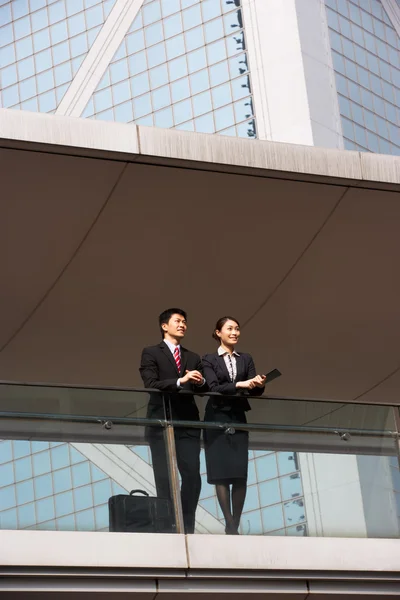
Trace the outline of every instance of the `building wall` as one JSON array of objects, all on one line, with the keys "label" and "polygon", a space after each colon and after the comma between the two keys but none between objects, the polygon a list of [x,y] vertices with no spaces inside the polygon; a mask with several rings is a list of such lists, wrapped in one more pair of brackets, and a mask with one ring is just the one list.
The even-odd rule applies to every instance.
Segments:
[{"label": "building wall", "polygon": [[336,83],[339,102],[345,149],[400,155],[400,38],[380,0],[325,0]]},{"label": "building wall", "polygon": [[172,0],[161,3],[157,0],[146,1],[128,31],[83,113],[83,117],[136,123],[143,125],[252,138],[256,137],[256,130],[242,14],[240,2],[210,1],[197,2]]},{"label": "building wall", "polygon": [[115,0],[50,0],[25,0],[7,1],[1,0],[0,5],[0,107],[50,113],[54,112],[64,96],[114,5]]}]

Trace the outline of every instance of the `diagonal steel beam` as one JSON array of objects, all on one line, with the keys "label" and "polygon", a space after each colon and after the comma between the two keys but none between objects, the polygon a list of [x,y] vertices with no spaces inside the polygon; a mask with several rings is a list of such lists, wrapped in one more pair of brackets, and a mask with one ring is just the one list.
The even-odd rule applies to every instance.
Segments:
[{"label": "diagonal steel beam", "polygon": [[57,109],[55,114],[79,117],[82,113],[85,107],[96,88],[114,55],[142,6],[144,0],[116,0],[115,4],[92,46]]}]

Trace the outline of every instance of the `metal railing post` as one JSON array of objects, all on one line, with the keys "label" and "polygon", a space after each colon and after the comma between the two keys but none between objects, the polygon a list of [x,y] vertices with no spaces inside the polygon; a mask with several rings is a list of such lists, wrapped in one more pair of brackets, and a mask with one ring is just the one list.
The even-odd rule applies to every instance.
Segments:
[{"label": "metal railing post", "polygon": [[168,423],[164,429],[164,437],[167,453],[168,470],[170,485],[171,499],[174,511],[176,530],[177,533],[185,533],[181,500],[180,486],[176,455],[176,450],[174,432],[174,428],[172,424]]},{"label": "metal railing post", "polygon": [[398,461],[399,471],[400,469],[400,407],[396,406],[393,409],[394,416],[395,428],[397,434],[395,440],[395,447]]},{"label": "metal railing post", "polygon": [[182,508],[180,487],[179,476],[176,453],[176,448],[174,431],[174,427],[171,421],[170,402],[169,395],[165,394],[163,397],[165,416],[164,439],[167,457],[168,472],[170,487],[171,501],[173,506],[175,521],[176,533],[185,533]]}]

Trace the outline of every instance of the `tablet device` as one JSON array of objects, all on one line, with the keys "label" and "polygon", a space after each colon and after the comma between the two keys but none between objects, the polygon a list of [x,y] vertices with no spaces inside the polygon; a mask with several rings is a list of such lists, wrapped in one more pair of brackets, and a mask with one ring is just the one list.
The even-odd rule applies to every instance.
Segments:
[{"label": "tablet device", "polygon": [[278,369],[274,369],[267,373],[265,383],[269,383],[275,379],[281,376],[282,374]]}]

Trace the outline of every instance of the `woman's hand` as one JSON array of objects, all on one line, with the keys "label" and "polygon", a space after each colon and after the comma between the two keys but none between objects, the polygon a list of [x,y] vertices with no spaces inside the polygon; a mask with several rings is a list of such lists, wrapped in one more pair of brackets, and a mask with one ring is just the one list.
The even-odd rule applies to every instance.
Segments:
[{"label": "woman's hand", "polygon": [[249,379],[249,380],[238,382],[236,384],[236,388],[239,389],[249,389],[249,390],[253,389],[256,385],[253,379]]},{"label": "woman's hand", "polygon": [[265,375],[257,375],[253,378],[252,382],[253,380],[255,384],[255,386],[260,388],[264,386],[265,385],[266,377]]},{"label": "woman's hand", "polygon": [[245,381],[239,382],[236,383],[236,388],[243,389],[248,389],[250,390],[256,388],[254,387],[258,387],[260,388],[264,386],[266,377],[262,375],[257,375],[253,378]]}]

